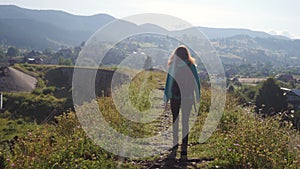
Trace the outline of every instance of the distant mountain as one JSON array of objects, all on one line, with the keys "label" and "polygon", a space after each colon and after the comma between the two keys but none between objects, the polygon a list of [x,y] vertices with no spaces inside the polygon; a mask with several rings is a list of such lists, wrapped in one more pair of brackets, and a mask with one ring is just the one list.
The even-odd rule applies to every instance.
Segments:
[{"label": "distant mountain", "polygon": [[140,25],[140,29],[141,29],[146,32],[160,32],[168,34],[169,33],[168,30],[165,29],[159,26],[152,24],[146,23],[148,24],[144,24]]},{"label": "distant mountain", "polygon": [[[64,45],[68,46],[69,45],[77,45],[88,38],[90,34],[86,31],[67,30],[56,27],[53,25],[46,23],[39,22],[34,20],[24,19],[0,19],[0,37],[1,41],[6,41],[6,43],[19,47],[27,48],[32,49],[44,49],[48,47],[56,48]],[[76,36],[76,38],[73,37]]]},{"label": "distant mountain", "polygon": [[224,64],[225,63],[241,62],[254,63],[260,62],[267,63],[272,63],[272,65],[277,65],[286,66],[288,65],[299,66],[300,62],[300,40],[293,40],[287,39],[277,38],[273,36],[265,38],[259,37],[251,37],[247,35],[237,35],[232,37],[217,39],[212,39],[211,42],[214,46],[218,54],[222,59]]},{"label": "distant mountain", "polygon": [[233,37],[239,35],[245,35],[254,38],[258,37],[259,38],[272,38],[279,39],[290,40],[288,37],[276,35],[272,35],[265,32],[259,31],[253,31],[248,29],[230,28],[216,28],[200,27],[196,27],[198,29],[194,29],[196,28],[194,27],[190,28],[178,31],[174,31],[174,34],[177,35],[187,34],[190,35],[197,34],[199,33],[198,30],[204,34],[207,38],[211,40],[213,39],[217,39]]},{"label": "distant mountain", "polygon": [[99,28],[115,19],[115,18],[109,15],[104,14],[100,14],[91,16],[80,16],[69,14],[65,12],[50,10],[33,10],[21,8],[16,6],[8,5],[0,5],[0,41],[19,47],[38,49],[44,49],[48,47],[57,48],[63,45],[79,45],[83,41],[85,41]]},{"label": "distant mountain", "polygon": [[50,24],[61,29],[69,30],[82,31],[94,31],[98,29],[100,27],[115,19],[115,18],[109,15],[105,14],[99,14],[91,16],[83,16],[73,15],[65,12],[53,10],[34,10],[22,8],[16,6],[10,5],[0,5],[0,19],[24,19],[38,21],[38,22]]},{"label": "distant mountain", "polygon": [[280,39],[290,39],[287,37],[275,35],[271,35],[267,33],[259,31],[254,31],[247,29],[229,28],[215,28],[199,27],[200,32],[201,31],[210,39],[226,38],[231,37],[238,35],[247,35],[247,36],[255,38],[255,37],[264,38],[268,38],[272,37]]},{"label": "distant mountain", "polygon": [[[116,19],[108,14],[101,14],[90,16],[83,16],[73,15],[65,12],[52,10],[36,10],[26,9],[11,5],[0,5],[0,43],[5,43],[19,47],[25,48],[38,49],[42,50],[49,47],[56,49],[62,46],[71,46],[78,45],[85,41],[97,30],[104,25]],[[254,38],[271,38],[289,40],[289,38],[281,36],[274,36],[264,32],[254,31],[246,29],[239,29],[196,27],[202,32],[211,40],[216,39],[228,38],[240,35],[245,35]],[[170,32],[163,28],[152,24],[145,24],[138,26],[132,23],[124,21],[119,21],[118,23],[122,28],[122,32],[115,30],[108,30],[117,34],[123,34],[143,32],[153,32],[157,31],[172,35],[180,35],[187,34],[192,35],[196,29],[190,28],[179,31],[172,31]]]}]

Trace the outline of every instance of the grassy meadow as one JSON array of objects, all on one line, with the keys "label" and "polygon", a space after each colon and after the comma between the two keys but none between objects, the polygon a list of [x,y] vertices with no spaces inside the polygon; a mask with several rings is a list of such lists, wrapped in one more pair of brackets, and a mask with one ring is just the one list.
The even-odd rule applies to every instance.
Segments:
[{"label": "grassy meadow", "polygon": [[[104,149],[87,136],[78,120],[76,113],[72,110],[59,109],[60,105],[64,105],[66,100],[54,98],[53,92],[43,92],[48,87],[43,78],[43,74],[39,74],[41,87],[32,93],[20,94],[12,94],[8,99],[19,100],[19,103],[9,103],[17,106],[12,112],[6,111],[1,113],[0,124],[1,140],[0,151],[0,168],[107,168],[151,168],[158,161],[167,157],[166,153],[140,159],[125,158],[112,154]],[[189,136],[188,159],[198,159],[193,162],[187,164],[186,168],[267,168],[296,168],[300,167],[300,133],[293,128],[290,123],[282,120],[282,115],[263,118],[255,114],[251,107],[241,107],[233,96],[228,94],[222,118],[215,132],[205,143],[199,144],[198,141],[202,127],[209,111],[210,101],[210,87],[203,85],[201,91],[201,97],[200,112],[192,129]],[[130,103],[139,111],[131,114],[134,116],[142,117],[147,115],[153,103],[149,100],[158,96],[162,96],[158,89],[165,79],[166,74],[156,71],[145,71],[136,75],[130,84],[119,87],[116,98],[123,103],[125,89],[128,89]],[[162,130],[161,125],[162,121],[171,119],[169,115],[159,115],[155,121],[144,123],[133,122],[123,117],[117,110],[112,97],[99,97],[96,101],[106,121],[117,131],[126,135],[137,138],[153,136]],[[39,123],[33,119],[28,118],[28,114],[32,113],[36,114],[55,109],[60,111],[54,119],[43,123]],[[151,110],[154,114],[162,110],[161,106]],[[87,111],[91,108],[90,103],[86,103]],[[125,103],[122,107],[130,109]],[[22,112],[27,112],[21,116],[17,114]],[[169,128],[171,123],[166,123]],[[100,128],[102,124],[97,124]]]}]

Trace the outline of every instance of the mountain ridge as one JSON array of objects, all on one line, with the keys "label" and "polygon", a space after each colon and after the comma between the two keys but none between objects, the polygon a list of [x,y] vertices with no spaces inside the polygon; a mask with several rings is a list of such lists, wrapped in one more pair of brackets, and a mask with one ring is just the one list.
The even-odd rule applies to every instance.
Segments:
[{"label": "mountain ridge", "polygon": [[[97,14],[89,16],[74,15],[63,11],[53,10],[39,10],[23,8],[13,5],[0,5],[0,41],[8,43],[8,45],[13,45],[18,47],[43,49],[50,47],[56,49],[62,46],[71,46],[78,45],[85,41],[100,28],[116,19],[114,17],[107,14]],[[273,35],[260,31],[254,31],[249,29],[231,28],[212,28],[197,26],[197,27],[208,39],[214,39],[227,38],[242,34],[243,35],[247,35],[253,38],[257,37],[262,38],[274,38],[278,39],[293,40],[286,37]],[[169,31],[157,25],[151,24],[136,25],[130,22],[126,22],[127,28],[147,32],[155,31],[164,32],[170,34],[179,34],[181,35],[195,28],[195,27],[188,28],[180,31]]]}]

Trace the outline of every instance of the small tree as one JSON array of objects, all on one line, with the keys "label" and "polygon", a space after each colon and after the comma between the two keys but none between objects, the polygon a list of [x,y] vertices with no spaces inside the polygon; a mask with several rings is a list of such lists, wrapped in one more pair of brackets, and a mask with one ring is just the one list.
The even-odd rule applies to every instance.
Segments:
[{"label": "small tree", "polygon": [[153,67],[153,62],[151,57],[147,56],[147,57],[144,63],[144,69],[148,69]]},{"label": "small tree", "polygon": [[257,110],[261,109],[262,113],[269,115],[270,115],[273,113],[279,112],[287,109],[287,102],[285,94],[284,96],[282,91],[274,78],[268,78],[267,80],[262,83],[261,87],[258,88],[258,91],[255,99]]},{"label": "small tree", "polygon": [[50,56],[54,54],[54,52],[52,48],[46,48],[43,53],[45,55]]},{"label": "small tree", "polygon": [[59,59],[59,63],[57,64],[61,65],[65,65],[69,66],[72,65],[72,60],[70,58],[66,58],[66,60],[64,57],[60,57]]},{"label": "small tree", "polygon": [[9,47],[7,52],[6,55],[9,56],[14,57],[19,55],[19,50],[17,48],[13,47]]}]

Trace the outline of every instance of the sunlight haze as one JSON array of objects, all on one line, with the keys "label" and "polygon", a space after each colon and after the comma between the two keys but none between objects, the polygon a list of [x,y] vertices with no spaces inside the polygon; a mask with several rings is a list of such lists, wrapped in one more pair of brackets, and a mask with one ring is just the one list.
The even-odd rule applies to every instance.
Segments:
[{"label": "sunlight haze", "polygon": [[283,35],[292,38],[300,38],[300,24],[298,20],[300,1],[296,0],[282,0],[264,1],[254,0],[250,1],[232,0],[227,1],[215,0],[208,1],[200,0],[191,0],[181,1],[177,0],[167,1],[155,0],[149,1],[129,0],[125,1],[115,0],[88,0],[84,1],[74,0],[65,0],[61,1],[55,0],[44,0],[40,1],[32,0],[0,0],[0,5],[8,4],[31,9],[47,9],[60,10],[78,15],[92,15],[101,13],[105,13],[117,18],[121,18],[136,14],[147,13],[158,13],[171,15],[185,20],[195,26],[213,27],[220,28],[244,28],[259,31],[264,31],[268,33]]}]

